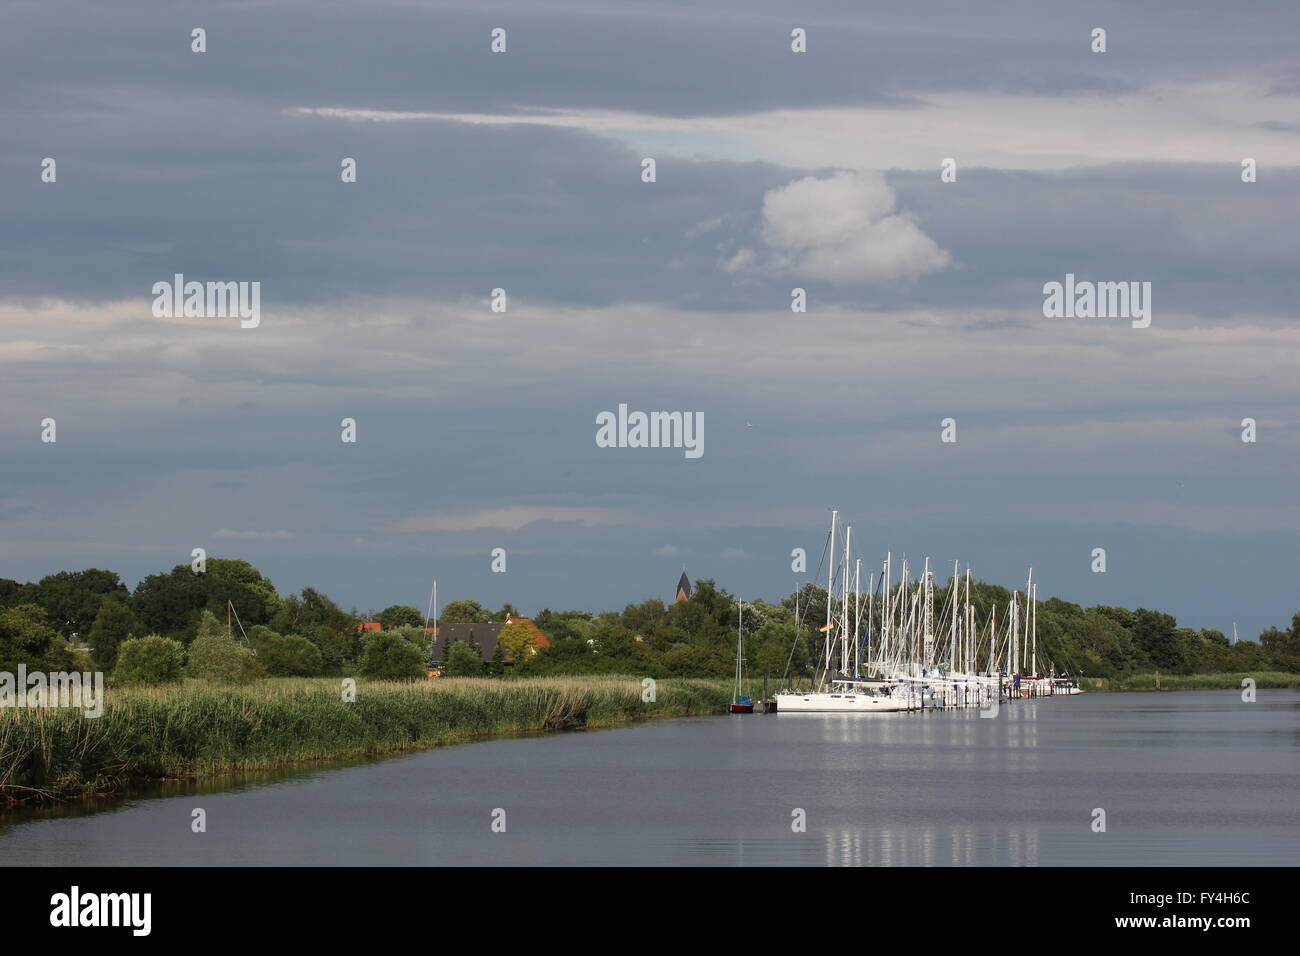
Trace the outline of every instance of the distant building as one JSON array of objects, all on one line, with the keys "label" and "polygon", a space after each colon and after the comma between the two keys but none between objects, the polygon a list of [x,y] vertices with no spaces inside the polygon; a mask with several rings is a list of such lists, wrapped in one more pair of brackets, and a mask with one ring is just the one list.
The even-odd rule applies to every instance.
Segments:
[{"label": "distant building", "polygon": [[687,600],[691,597],[691,583],[684,569],[678,583],[675,602],[679,602]]},{"label": "distant building", "polygon": [[373,631],[380,631],[382,627],[381,623],[377,621],[360,622],[357,627],[357,633],[363,633]]},{"label": "distant building", "polygon": [[488,662],[493,660],[501,631],[509,623],[523,624],[532,632],[536,648],[546,648],[551,646],[549,641],[531,619],[515,617],[502,622],[474,623],[443,623],[436,629],[433,658],[438,661],[445,661],[447,649],[455,641],[462,641],[471,645],[477,645],[484,661]]}]

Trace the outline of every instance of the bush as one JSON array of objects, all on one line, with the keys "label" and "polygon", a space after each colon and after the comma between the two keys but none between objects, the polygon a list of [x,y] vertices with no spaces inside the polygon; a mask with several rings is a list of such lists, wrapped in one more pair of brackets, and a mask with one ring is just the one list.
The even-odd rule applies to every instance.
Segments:
[{"label": "bush", "polygon": [[431,636],[423,627],[401,626],[385,630],[388,633],[399,636],[423,650],[427,648]]},{"label": "bush", "polygon": [[135,617],[127,605],[111,599],[104,599],[91,627],[88,640],[95,665],[100,669],[111,670],[115,664],[119,645],[134,634],[137,628]]},{"label": "bush", "polygon": [[426,675],[423,650],[398,633],[380,631],[372,634],[365,642],[359,672],[365,677],[389,680],[410,680],[422,678]]},{"label": "bush", "polygon": [[113,673],[115,681],[125,684],[146,684],[153,685],[179,682],[182,678],[184,662],[184,648],[179,642],[156,635],[140,638],[131,638],[124,641],[117,647],[117,664]]},{"label": "bush", "polygon": [[229,635],[201,634],[190,644],[188,669],[191,676],[210,681],[229,684],[246,683],[257,679],[263,673],[254,650],[250,647],[238,643]]},{"label": "bush", "polygon": [[0,671],[16,672],[20,662],[32,670],[57,671],[85,670],[81,663],[83,656],[70,644],[61,638],[51,625],[44,609],[35,605],[24,605],[0,610]]},{"label": "bush", "polygon": [[480,653],[464,641],[455,641],[450,647],[446,655],[441,671],[442,676],[452,677],[473,676],[482,676],[484,672],[484,666]]},{"label": "bush", "polygon": [[265,627],[259,626],[254,628],[250,634],[260,667],[268,676],[316,676],[324,673],[324,662],[321,650],[309,640],[298,635],[281,635]]}]

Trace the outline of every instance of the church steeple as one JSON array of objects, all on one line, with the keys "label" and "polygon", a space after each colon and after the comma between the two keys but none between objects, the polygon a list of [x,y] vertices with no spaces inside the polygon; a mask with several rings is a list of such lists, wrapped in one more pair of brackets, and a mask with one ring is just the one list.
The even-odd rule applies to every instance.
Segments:
[{"label": "church steeple", "polygon": [[685,571],[684,567],[682,574],[677,585],[676,600],[678,602],[689,599],[691,595],[691,583]]}]

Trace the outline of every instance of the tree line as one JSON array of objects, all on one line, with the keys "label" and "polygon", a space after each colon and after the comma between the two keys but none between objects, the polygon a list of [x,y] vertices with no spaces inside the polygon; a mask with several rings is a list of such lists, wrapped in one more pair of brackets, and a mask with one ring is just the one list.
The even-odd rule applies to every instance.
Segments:
[{"label": "tree line", "polygon": [[[209,557],[205,573],[196,574],[187,563],[145,578],[131,591],[115,572],[99,569],[56,573],[29,584],[0,578],[0,669],[103,670],[120,682],[160,683],[187,675],[225,682],[241,682],[265,676],[354,675],[413,680],[436,662],[446,675],[632,674],[656,677],[724,677],[733,672],[738,620],[742,620],[748,674],[795,682],[810,675],[823,638],[817,628],[826,615],[826,589],[810,583],[776,603],[745,601],[741,619],[738,599],[711,580],[699,580],[690,599],[670,604],[656,598],[605,613],[543,610],[532,618],[552,646],[535,649],[526,628],[504,628],[495,657],[485,662],[479,649],[457,642],[437,662],[423,616],[415,607],[395,605],[376,614],[345,610],[316,588],[282,597],[268,578],[247,561]],[[1180,627],[1173,616],[1155,610],[1079,605],[1053,598],[1037,603],[1039,661],[1043,668],[1080,676],[1109,677],[1154,670],[1180,675],[1263,669],[1300,672],[1300,613],[1285,630],[1270,628],[1255,641],[1232,643],[1218,630]],[[520,615],[510,603],[495,611],[469,599],[449,603],[438,616],[438,624],[503,621]],[[971,592],[977,620],[984,623],[994,605],[1004,610],[1011,600],[1009,590],[986,582],[973,582]],[[949,591],[936,587],[936,607],[942,607]],[[360,630],[359,623],[374,619],[381,630]]]}]

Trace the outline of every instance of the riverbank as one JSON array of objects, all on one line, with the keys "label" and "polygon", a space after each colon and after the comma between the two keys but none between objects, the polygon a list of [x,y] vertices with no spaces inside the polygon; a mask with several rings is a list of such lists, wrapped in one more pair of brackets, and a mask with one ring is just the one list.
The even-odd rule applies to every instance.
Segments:
[{"label": "riverbank", "polygon": [[[732,696],[729,679],[664,679],[655,684],[655,701],[642,701],[643,685],[637,678],[573,676],[523,679],[460,678],[411,683],[359,680],[354,702],[344,702],[339,678],[267,679],[247,687],[219,688],[192,680],[167,688],[110,688],[102,717],[86,720],[78,709],[0,709],[0,804],[56,802],[80,797],[119,794],[151,783],[270,770],[299,764],[362,759],[495,737],[622,726],[651,718],[723,714]],[[1196,675],[1138,674],[1115,678],[1084,678],[1080,684],[1089,692],[1204,690],[1241,690],[1244,677],[1253,679],[1257,688],[1300,688],[1300,675],[1280,672]],[[749,693],[758,694],[760,683],[754,681]]]},{"label": "riverbank", "polygon": [[650,718],[723,713],[731,695],[729,680],[661,679],[654,687],[654,701],[643,701],[643,684],[634,678],[568,677],[507,680],[468,678],[409,683],[358,680],[354,702],[344,702],[339,678],[264,680],[245,688],[216,688],[191,680],[173,687],[141,689],[110,688],[102,717],[86,719],[75,709],[0,709],[0,802],[47,802],[122,792],[150,782],[271,769],[299,763],[362,758],[524,733],[615,727]]},{"label": "riverbank", "polygon": [[1243,690],[1242,681],[1248,678],[1254,681],[1257,689],[1300,688],[1300,674],[1283,672],[1242,672],[1186,675],[1175,675],[1156,673],[1131,674],[1115,678],[1082,678],[1079,685],[1086,691],[1097,692],[1214,690]]}]

